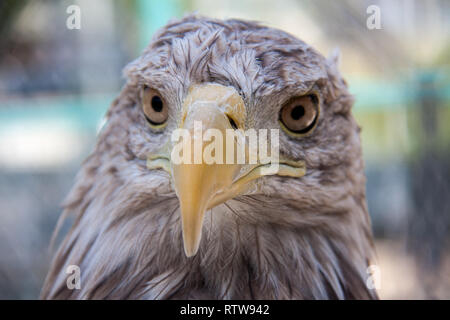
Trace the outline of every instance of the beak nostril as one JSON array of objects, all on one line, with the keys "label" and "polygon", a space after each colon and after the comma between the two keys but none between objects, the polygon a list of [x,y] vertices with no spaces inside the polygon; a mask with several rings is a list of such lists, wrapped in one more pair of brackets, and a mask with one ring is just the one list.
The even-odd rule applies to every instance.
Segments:
[{"label": "beak nostril", "polygon": [[235,121],[228,115],[227,116],[229,121],[232,128],[236,130],[237,128],[238,130],[238,127]]}]

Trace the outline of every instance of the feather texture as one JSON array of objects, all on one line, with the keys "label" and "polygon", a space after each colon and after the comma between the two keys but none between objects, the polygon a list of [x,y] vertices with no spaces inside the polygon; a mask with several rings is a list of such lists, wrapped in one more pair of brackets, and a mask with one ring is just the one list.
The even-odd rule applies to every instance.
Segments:
[{"label": "feather texture", "polygon": [[[359,137],[359,129],[351,114],[352,99],[333,59],[328,61],[307,44],[282,31],[262,26],[256,23],[237,20],[223,21],[188,15],[181,20],[172,22],[158,32],[142,55],[124,69],[127,81],[120,95],[113,103],[107,115],[108,121],[99,135],[95,150],[85,161],[65,202],[62,219],[67,216],[73,217],[73,224],[55,255],[41,294],[44,299],[368,299],[377,297],[376,292],[367,288],[367,267],[373,256],[371,228],[365,200],[365,182]],[[207,211],[203,230],[203,238],[197,255],[187,259],[183,251],[179,204],[168,173],[160,170],[147,170],[145,156],[165,144],[177,122],[171,120],[164,133],[156,133],[149,130],[139,106],[138,91],[143,84],[150,84],[164,95],[172,107],[168,118],[177,119],[185,93],[192,83],[213,82],[235,87],[243,98],[248,110],[246,127],[271,128],[277,125],[278,113],[283,101],[314,89],[320,94],[322,111],[315,133],[298,141],[284,134],[280,136],[280,152],[290,158],[304,160],[308,169],[306,175],[299,179],[271,176],[259,179],[258,188]],[[67,289],[65,271],[68,265],[79,265],[81,272],[81,290]]]}]

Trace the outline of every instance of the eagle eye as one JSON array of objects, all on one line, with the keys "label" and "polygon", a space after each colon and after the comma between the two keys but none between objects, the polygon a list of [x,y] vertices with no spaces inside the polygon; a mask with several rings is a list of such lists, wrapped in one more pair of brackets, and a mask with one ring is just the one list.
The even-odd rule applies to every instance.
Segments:
[{"label": "eagle eye", "polygon": [[289,133],[293,133],[297,135],[302,135],[311,131],[316,126],[319,110],[318,99],[316,95],[304,95],[306,96],[297,97],[290,100],[283,106],[280,112],[279,119],[282,125]]},{"label": "eagle eye", "polygon": [[146,86],[144,86],[141,93],[141,101],[144,114],[146,118],[150,125],[157,127],[163,126],[166,122],[168,118],[168,108],[166,104],[161,96],[157,91]]}]

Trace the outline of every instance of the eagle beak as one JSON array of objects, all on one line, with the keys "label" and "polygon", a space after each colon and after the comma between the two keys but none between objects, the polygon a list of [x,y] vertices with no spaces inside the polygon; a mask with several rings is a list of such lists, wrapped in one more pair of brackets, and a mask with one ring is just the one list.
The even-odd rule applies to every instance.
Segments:
[{"label": "eagle beak", "polygon": [[[245,143],[245,136],[242,134],[246,115],[245,105],[242,99],[235,89],[217,84],[204,84],[191,87],[183,103],[182,116],[179,123],[177,135],[179,139],[175,141],[173,132],[170,161],[166,155],[153,155],[148,158],[147,165],[149,169],[162,168],[171,173],[175,190],[180,202],[184,248],[186,256],[191,257],[197,253],[201,239],[204,216],[206,211],[224,202],[248,191],[253,186],[250,182],[264,175],[276,175],[299,177],[305,174],[304,162],[283,161],[277,158],[276,163],[276,170],[272,170],[271,163],[262,164],[258,163],[253,164],[243,163],[237,159],[238,149],[244,145],[246,159],[250,158],[250,154],[258,151],[248,147]],[[227,136],[230,132],[235,134],[231,144]]]},{"label": "eagle beak", "polygon": [[[183,159],[175,161],[175,147],[172,151],[171,163],[174,185],[180,204],[185,255],[191,257],[197,253],[199,246],[205,212],[217,204],[217,198],[224,195],[228,195],[233,184],[233,180],[237,176],[242,165],[226,163],[226,153],[225,138],[227,129],[234,130],[233,125],[242,124],[245,111],[242,99],[233,88],[223,86],[215,84],[209,84],[192,87],[183,106],[183,117],[180,127],[189,133],[182,138],[187,140],[188,144],[183,150]],[[209,140],[204,138],[208,131],[212,134]],[[190,156],[185,155],[186,150],[190,151]]]}]

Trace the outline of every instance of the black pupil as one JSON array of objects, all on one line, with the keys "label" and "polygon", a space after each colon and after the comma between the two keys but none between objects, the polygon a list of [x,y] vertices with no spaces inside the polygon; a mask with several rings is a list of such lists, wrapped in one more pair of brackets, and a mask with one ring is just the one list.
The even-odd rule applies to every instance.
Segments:
[{"label": "black pupil", "polygon": [[237,129],[237,125],[234,120],[230,117],[228,117],[229,122],[233,129]]},{"label": "black pupil", "polygon": [[163,108],[163,103],[160,97],[158,96],[154,96],[151,101],[151,103],[152,107],[155,112],[161,112]]},{"label": "black pupil", "polygon": [[291,112],[291,116],[294,120],[298,120],[305,115],[305,110],[303,106],[299,105],[293,108]]}]

